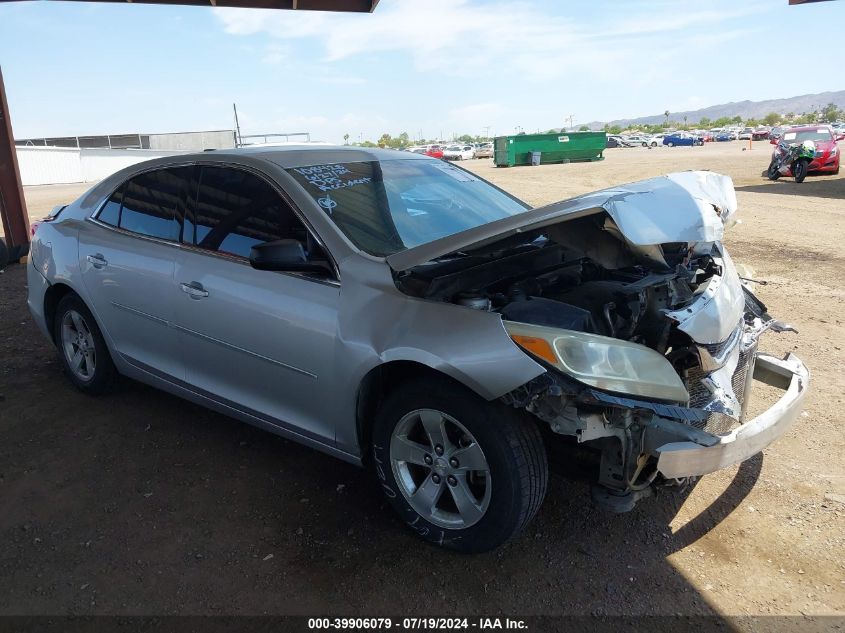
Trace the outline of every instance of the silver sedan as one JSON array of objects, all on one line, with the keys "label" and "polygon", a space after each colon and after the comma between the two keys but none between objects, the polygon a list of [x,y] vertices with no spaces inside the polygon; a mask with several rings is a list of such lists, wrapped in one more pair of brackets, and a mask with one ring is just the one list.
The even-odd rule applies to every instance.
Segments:
[{"label": "silver sedan", "polygon": [[[91,395],[105,392],[122,374],[375,471],[384,494],[416,534],[438,545],[468,552],[490,550],[516,535],[539,510],[547,489],[549,444],[562,437],[591,450],[597,463],[593,502],[613,511],[624,511],[655,486],[673,486],[753,456],[783,433],[799,412],[808,387],[808,371],[794,355],[779,360],[756,350],[762,332],[787,330],[742,283],[720,239],[737,211],[731,179],[706,172],[675,173],[535,209],[460,167],[420,155],[345,147],[305,146],[210,152],[151,161],[116,172],[70,205],[59,207],[35,229],[28,274],[29,307],[41,331],[55,343],[66,374],[75,386]],[[782,398],[753,420],[744,414],[754,378],[783,389]]]}]

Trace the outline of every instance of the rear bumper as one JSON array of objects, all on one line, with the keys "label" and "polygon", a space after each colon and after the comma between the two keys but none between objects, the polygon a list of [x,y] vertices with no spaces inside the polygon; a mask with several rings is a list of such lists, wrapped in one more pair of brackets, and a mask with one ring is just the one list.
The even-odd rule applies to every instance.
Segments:
[{"label": "rear bumper", "polygon": [[783,396],[769,409],[726,435],[718,436],[718,442],[710,446],[705,446],[689,441],[667,443],[657,449],[658,457],[657,470],[669,479],[703,475],[743,461],[760,452],[786,432],[802,409],[809,385],[809,371],[800,359],[790,353],[783,360],[758,352],[754,370],[754,379],[785,390]]},{"label": "rear bumper", "polygon": [[27,304],[33,319],[44,336],[52,341],[52,336],[47,325],[44,310],[46,293],[50,286],[47,280],[35,266],[31,259],[27,264]]}]

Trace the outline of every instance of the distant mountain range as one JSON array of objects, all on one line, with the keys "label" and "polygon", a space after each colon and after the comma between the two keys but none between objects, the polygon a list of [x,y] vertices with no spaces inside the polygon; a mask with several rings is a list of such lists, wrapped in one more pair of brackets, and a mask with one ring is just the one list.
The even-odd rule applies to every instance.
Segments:
[{"label": "distant mountain range", "polygon": [[[761,101],[748,101],[732,102],[689,111],[670,112],[669,119],[677,123],[682,122],[686,115],[689,124],[698,122],[703,116],[713,120],[726,116],[733,117],[738,115],[745,119],[753,118],[760,119],[773,112],[783,115],[789,113],[799,114],[817,109],[818,111],[831,102],[840,108],[845,108],[845,90],[841,90]],[[653,115],[635,118],[613,120],[608,122],[595,121],[587,124],[591,129],[599,129],[606,124],[624,127],[640,124],[658,124],[665,121],[664,113]]]}]

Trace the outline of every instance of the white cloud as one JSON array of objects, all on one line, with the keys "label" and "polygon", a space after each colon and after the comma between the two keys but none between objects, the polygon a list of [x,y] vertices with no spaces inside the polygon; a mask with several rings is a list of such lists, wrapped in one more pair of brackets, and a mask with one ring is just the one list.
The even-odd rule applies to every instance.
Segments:
[{"label": "white cloud", "polygon": [[[403,53],[410,56],[417,70],[469,77],[514,75],[528,80],[545,81],[569,74],[588,74],[608,79],[628,70],[635,72],[656,58],[671,58],[673,52],[691,47],[688,36],[701,32],[712,32],[715,26],[760,10],[757,4],[719,6],[718,0],[708,9],[679,11],[678,7],[652,2],[627,4],[618,18],[601,25],[580,23],[573,18],[550,15],[547,7],[535,2],[498,2],[480,5],[469,0],[404,0],[391,3],[383,0],[373,14],[346,14],[219,8],[214,11],[227,33],[238,35],[267,34],[279,40],[313,40],[320,47],[323,62],[335,62],[363,54]],[[704,48],[708,43],[704,40],[691,43]]]},{"label": "white cloud", "polygon": [[261,59],[262,62],[269,65],[278,65],[290,58],[290,51],[288,46],[277,43],[272,43],[267,46]]},{"label": "white cloud", "polygon": [[502,113],[503,109],[498,103],[484,103],[472,104],[452,109],[449,113],[449,122],[460,125],[469,124],[476,126],[483,124],[490,119],[498,116]]}]

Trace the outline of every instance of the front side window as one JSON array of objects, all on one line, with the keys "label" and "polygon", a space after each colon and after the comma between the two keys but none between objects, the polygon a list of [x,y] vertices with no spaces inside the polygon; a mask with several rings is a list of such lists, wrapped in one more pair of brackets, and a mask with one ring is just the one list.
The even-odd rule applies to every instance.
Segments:
[{"label": "front side window", "polygon": [[394,160],[340,163],[293,168],[287,170],[349,239],[359,248],[373,255],[384,256],[523,212],[529,207],[472,174],[440,160],[396,159]]},{"label": "front side window", "polygon": [[196,201],[187,221],[184,240],[201,248],[248,259],[251,247],[257,244],[284,239],[296,239],[306,244],[308,240],[306,228],[281,196],[263,179],[248,172],[227,167],[205,166],[200,170]]},{"label": "front side window", "polygon": [[178,241],[181,229],[183,207],[191,170],[190,166],[164,169],[143,173],[127,181],[106,203],[97,216],[98,220],[141,235],[171,241]]}]

